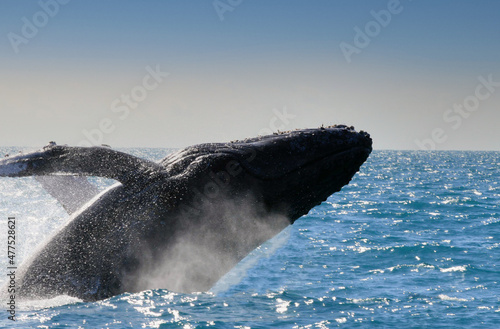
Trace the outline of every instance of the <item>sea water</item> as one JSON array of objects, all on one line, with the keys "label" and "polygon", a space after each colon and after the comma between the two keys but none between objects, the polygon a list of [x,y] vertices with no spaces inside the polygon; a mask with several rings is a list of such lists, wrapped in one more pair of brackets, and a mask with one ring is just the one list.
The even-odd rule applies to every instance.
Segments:
[{"label": "sea water", "polygon": [[[18,301],[16,305],[16,323],[8,319],[8,305],[0,305],[0,327],[43,328],[332,328],[498,328],[500,324],[500,152],[444,152],[374,151],[350,184],[311,211],[281,233],[254,251],[206,293],[182,294],[164,290],[150,290],[89,303],[67,296],[47,300],[28,302]],[[47,194],[33,178],[0,178],[0,282],[7,281],[7,223],[9,215],[16,218],[16,263],[25,259],[68,218],[61,206]],[[170,151],[165,149],[136,149],[127,151],[152,159],[159,159]],[[105,179],[92,178],[102,189],[113,182]],[[18,149],[1,149],[3,153],[15,153]]]}]

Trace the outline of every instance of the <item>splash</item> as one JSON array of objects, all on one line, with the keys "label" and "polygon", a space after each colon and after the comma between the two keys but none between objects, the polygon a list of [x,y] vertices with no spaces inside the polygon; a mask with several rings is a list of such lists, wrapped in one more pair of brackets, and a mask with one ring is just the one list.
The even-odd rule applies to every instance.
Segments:
[{"label": "splash", "polygon": [[238,265],[226,274],[208,291],[217,295],[228,290],[232,287],[240,283],[246,275],[248,271],[256,265],[262,258],[269,258],[272,256],[287,243],[290,237],[290,227],[288,227],[264,244],[253,251],[246,257],[238,263]]},{"label": "splash", "polygon": [[[180,232],[169,246],[159,251],[150,249],[142,250],[143,260],[139,270],[124,280],[127,291],[137,291],[160,288],[178,292],[195,292],[208,291],[214,284],[252,251],[273,237],[290,224],[289,220],[285,216],[266,213],[260,204],[250,195],[244,199],[236,199],[222,198],[216,202],[207,203],[203,204],[203,216],[196,227],[191,226]],[[248,261],[233,274],[233,279],[229,279],[222,285],[227,287],[243,277],[247,270],[256,264],[258,258]],[[288,235],[284,234],[278,239],[276,245],[270,248],[269,252],[272,253],[287,240]],[[184,213],[178,216],[190,216]]]},{"label": "splash", "polygon": [[19,310],[24,311],[31,311],[52,308],[60,306],[79,303],[84,301],[75,297],[64,295],[60,295],[53,298],[46,299],[23,300],[18,304]]}]

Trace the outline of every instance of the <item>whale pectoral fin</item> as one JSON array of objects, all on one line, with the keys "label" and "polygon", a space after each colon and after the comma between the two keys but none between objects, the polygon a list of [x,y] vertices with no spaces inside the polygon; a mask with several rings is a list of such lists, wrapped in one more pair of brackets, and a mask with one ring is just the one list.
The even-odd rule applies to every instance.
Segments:
[{"label": "whale pectoral fin", "polygon": [[162,171],[162,167],[157,163],[139,158],[134,156],[105,147],[73,147],[58,145],[53,143],[39,151],[12,157],[5,158],[0,160],[0,177],[14,177],[56,175],[91,176],[96,176],[114,179],[124,184],[133,184],[149,178],[155,172]]},{"label": "whale pectoral fin", "polygon": [[68,214],[74,213],[95,196],[99,193],[99,189],[88,181],[87,177],[81,176],[35,176],[36,180],[41,183],[42,187],[61,204]]}]

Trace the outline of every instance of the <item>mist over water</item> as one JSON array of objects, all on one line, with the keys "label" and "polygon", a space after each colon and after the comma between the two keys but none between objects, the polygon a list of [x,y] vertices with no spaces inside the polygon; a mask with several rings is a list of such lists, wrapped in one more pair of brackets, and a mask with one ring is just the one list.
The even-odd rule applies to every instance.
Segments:
[{"label": "mist over water", "polygon": [[[500,312],[498,279],[500,275],[500,212],[498,207],[500,198],[500,152],[418,152],[374,151],[350,184],[250,254],[226,275],[208,292],[188,294],[159,289],[121,295],[99,302],[85,303],[66,296],[19,305],[17,326],[25,328],[42,326],[97,327],[193,328],[198,327],[231,328],[237,327],[320,328],[343,327],[349,328],[398,327],[404,326],[409,328],[496,327]],[[5,224],[7,216],[16,216],[19,240],[18,261],[26,259],[37,246],[67,220],[67,213],[31,178],[1,178],[0,183],[0,223]],[[142,149],[142,156],[159,159],[168,151]],[[11,327],[13,323],[2,312],[0,326]],[[113,181],[92,178],[102,189]],[[179,251],[178,259],[195,257],[195,250],[184,255]],[[1,257],[0,268],[5,272],[7,257]],[[6,245],[6,234],[0,234],[0,244]],[[6,278],[3,274],[0,278],[2,284]]]},{"label": "mist over water", "polygon": [[[153,288],[163,288],[178,292],[186,292],[207,291],[222,276],[232,268],[251,251],[278,233],[291,223],[286,217],[278,215],[263,215],[254,199],[250,196],[246,199],[238,199],[220,194],[214,208],[213,201],[202,203],[198,210],[204,215],[200,223],[194,226],[190,225],[175,236],[173,243],[158,254],[153,256],[153,251],[141,250],[142,260],[147,259],[133,277],[134,282],[129,285],[125,282],[126,291],[140,291]],[[178,221],[189,220],[190,213],[180,213]]]}]

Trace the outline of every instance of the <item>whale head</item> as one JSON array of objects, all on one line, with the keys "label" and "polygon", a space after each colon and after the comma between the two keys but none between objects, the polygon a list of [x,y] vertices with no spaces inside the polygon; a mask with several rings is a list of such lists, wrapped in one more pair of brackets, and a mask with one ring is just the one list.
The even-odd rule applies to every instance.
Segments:
[{"label": "whale head", "polygon": [[203,200],[217,204],[218,200],[237,196],[250,199],[268,213],[275,213],[285,215],[291,223],[347,184],[372,152],[372,141],[369,134],[362,131],[358,132],[352,127],[338,125],[335,126],[298,130],[225,143],[202,144],[186,148],[168,156],[161,162],[170,176],[191,181],[188,189],[194,199]]}]

